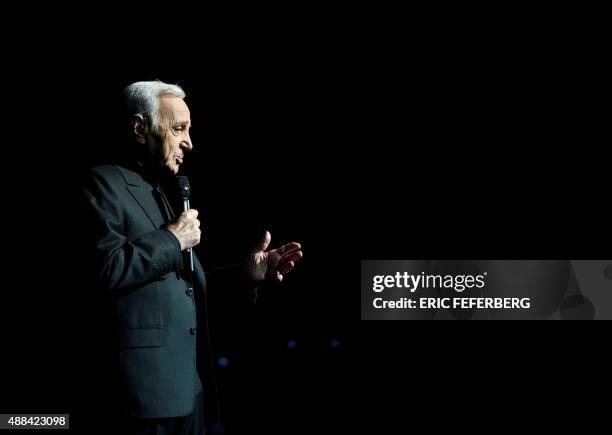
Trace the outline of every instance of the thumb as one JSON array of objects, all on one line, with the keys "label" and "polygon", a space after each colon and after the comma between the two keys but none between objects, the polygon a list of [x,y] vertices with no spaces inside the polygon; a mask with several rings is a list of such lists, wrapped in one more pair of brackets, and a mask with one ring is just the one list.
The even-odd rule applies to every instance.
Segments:
[{"label": "thumb", "polygon": [[263,237],[259,243],[256,246],[255,250],[258,251],[265,251],[268,247],[270,243],[271,239],[271,235],[269,231],[265,231],[265,233]]}]

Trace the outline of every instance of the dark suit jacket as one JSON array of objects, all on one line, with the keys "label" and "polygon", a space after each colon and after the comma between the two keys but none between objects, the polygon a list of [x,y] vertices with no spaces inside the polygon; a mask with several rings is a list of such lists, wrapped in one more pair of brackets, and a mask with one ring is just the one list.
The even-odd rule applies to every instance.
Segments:
[{"label": "dark suit jacket", "polygon": [[195,255],[195,273],[193,279],[183,274],[183,257],[178,239],[165,228],[166,222],[159,204],[155,187],[136,169],[115,165],[105,165],[92,169],[85,187],[86,207],[90,232],[87,243],[94,252],[93,270],[101,298],[108,302],[108,330],[113,332],[110,345],[112,354],[110,371],[116,371],[122,407],[130,416],[152,418],[184,416],[193,410],[195,396],[202,389],[196,358],[196,344],[198,337],[207,335],[199,326],[195,297],[206,293],[206,280],[203,268]]}]

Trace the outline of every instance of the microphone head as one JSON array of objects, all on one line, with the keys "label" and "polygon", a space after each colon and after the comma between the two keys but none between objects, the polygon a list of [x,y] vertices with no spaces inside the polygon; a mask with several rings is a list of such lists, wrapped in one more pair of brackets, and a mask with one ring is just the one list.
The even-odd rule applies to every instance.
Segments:
[{"label": "microphone head", "polygon": [[182,199],[189,199],[190,197],[190,186],[189,181],[187,176],[178,176],[176,177],[179,189],[179,194],[181,198]]}]

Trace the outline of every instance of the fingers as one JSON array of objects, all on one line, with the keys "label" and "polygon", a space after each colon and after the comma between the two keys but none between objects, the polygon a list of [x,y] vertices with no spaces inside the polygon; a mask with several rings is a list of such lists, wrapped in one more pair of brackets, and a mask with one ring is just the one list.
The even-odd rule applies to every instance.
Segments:
[{"label": "fingers", "polygon": [[293,243],[286,244],[282,246],[277,249],[277,253],[282,256],[298,250],[302,247],[301,246],[300,244],[296,242],[291,242]]},{"label": "fingers", "polygon": [[296,252],[289,253],[284,255],[279,261],[281,262],[292,261],[296,262],[300,259],[301,259],[303,255],[302,251],[294,251]]},{"label": "fingers", "polygon": [[283,280],[283,276],[277,269],[276,274],[276,279],[279,283],[280,282]]},{"label": "fingers", "polygon": [[198,213],[198,211],[194,209],[189,209],[189,210],[182,212],[180,216],[179,217],[178,221],[182,221],[183,223],[187,223],[191,221],[198,228],[199,228],[201,223],[199,219],[197,219]]},{"label": "fingers", "polygon": [[189,209],[189,210],[182,212],[179,217],[177,221],[190,221],[197,220],[198,212],[197,210],[193,209]]},{"label": "fingers", "polygon": [[296,263],[301,259],[303,255],[301,251],[296,251],[285,256],[281,258],[276,268],[279,273],[285,275],[294,268]]},{"label": "fingers", "polygon": [[278,270],[279,274],[285,274],[292,270],[294,268],[295,264],[293,261],[289,261],[281,264],[278,266]]},{"label": "fingers", "polygon": [[181,214],[192,219],[196,219],[198,215],[198,211],[195,209],[190,209],[186,211]]},{"label": "fingers", "polygon": [[282,259],[281,260],[278,265],[277,268],[282,274],[285,274],[291,270],[295,265],[295,264],[302,256],[301,252],[298,251],[298,253],[292,254]]}]

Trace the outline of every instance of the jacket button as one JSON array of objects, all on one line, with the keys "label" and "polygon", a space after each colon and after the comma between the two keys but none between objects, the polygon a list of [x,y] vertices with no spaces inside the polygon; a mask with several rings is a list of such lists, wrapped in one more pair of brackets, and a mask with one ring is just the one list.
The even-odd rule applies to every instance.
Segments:
[{"label": "jacket button", "polygon": [[197,328],[195,327],[191,327],[189,330],[190,335],[195,335],[197,331]]},{"label": "jacket button", "polygon": [[186,293],[188,296],[192,296],[193,292],[193,288],[189,287],[191,288],[188,288],[186,291]]}]

